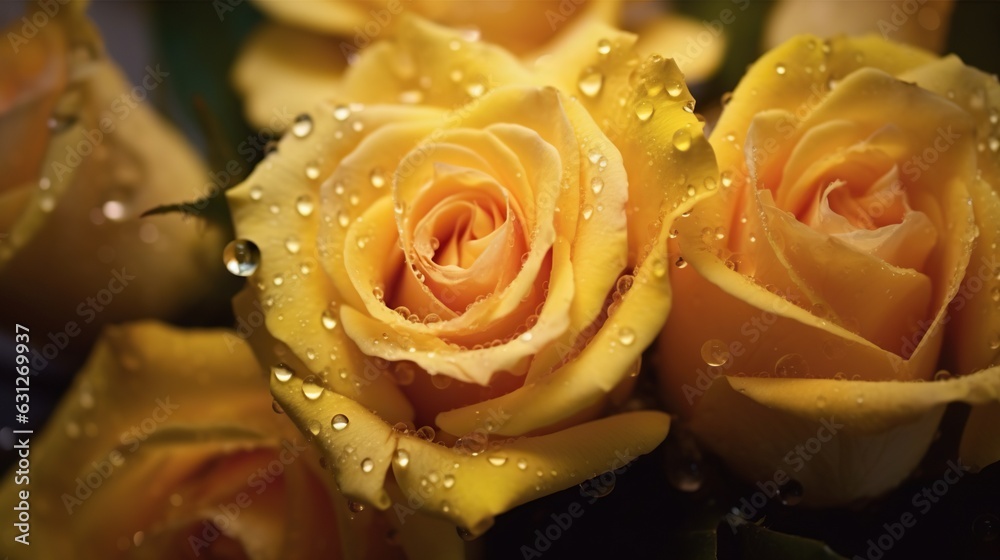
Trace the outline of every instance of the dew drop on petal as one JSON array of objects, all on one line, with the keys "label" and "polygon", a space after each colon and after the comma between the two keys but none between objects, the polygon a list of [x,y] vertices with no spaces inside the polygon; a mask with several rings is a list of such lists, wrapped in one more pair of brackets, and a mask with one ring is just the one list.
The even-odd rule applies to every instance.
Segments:
[{"label": "dew drop on petal", "polygon": [[371,473],[374,469],[374,462],[371,458],[366,458],[362,460],[360,465],[362,472],[367,473]]},{"label": "dew drop on petal", "polygon": [[337,319],[334,313],[330,310],[325,310],[321,315],[321,323],[325,330],[333,330],[337,325]]},{"label": "dew drop on petal", "polygon": [[335,119],[339,121],[345,121],[351,116],[351,111],[349,107],[345,105],[339,105],[334,108],[333,114]]},{"label": "dew drop on petal", "polygon": [[406,468],[410,461],[410,456],[408,452],[404,449],[397,449],[394,453],[394,461],[396,465],[402,468]]},{"label": "dew drop on petal", "polygon": [[369,179],[371,184],[374,188],[382,188],[386,183],[384,172],[380,168],[376,168],[371,171]]},{"label": "dew drop on petal", "polygon": [[636,338],[636,334],[631,328],[627,327],[623,327],[619,329],[618,336],[618,341],[624,346],[630,346],[635,342]]},{"label": "dew drop on petal", "polygon": [[731,355],[725,343],[718,339],[712,339],[705,342],[701,348],[701,357],[708,366],[716,367],[723,366],[731,359]]},{"label": "dew drop on petal", "polygon": [[591,188],[592,192],[596,195],[600,193],[604,189],[604,184],[603,180],[599,177],[594,177],[591,181]]},{"label": "dew drop on petal", "polygon": [[298,138],[305,138],[310,134],[313,128],[313,121],[309,114],[300,114],[295,119],[291,128],[293,135]]},{"label": "dew drop on petal", "polygon": [[690,149],[692,142],[692,138],[690,132],[685,129],[679,129],[673,134],[672,143],[675,148],[680,151],[685,152]]},{"label": "dew drop on petal", "polygon": [[304,217],[311,215],[314,209],[314,203],[312,199],[309,195],[301,195],[296,200],[296,209],[299,214]]},{"label": "dew drop on petal", "polygon": [[349,419],[346,415],[342,414],[337,414],[332,417],[331,422],[331,427],[336,431],[341,431],[345,429],[349,426]]},{"label": "dew drop on petal", "polygon": [[257,270],[260,260],[260,252],[258,246],[251,241],[243,239],[236,239],[227,244],[223,252],[223,260],[228,271],[234,275],[244,277],[249,276]]},{"label": "dew drop on petal", "polygon": [[649,101],[644,99],[638,102],[635,106],[634,111],[637,118],[642,122],[649,121],[654,112],[654,105]]},{"label": "dew drop on petal", "polygon": [[276,379],[280,382],[286,382],[290,380],[294,375],[294,371],[290,367],[283,363],[275,364],[271,369],[272,373]]},{"label": "dew drop on petal", "polygon": [[775,375],[779,377],[786,377],[797,378],[806,377],[809,371],[809,367],[805,358],[801,354],[791,353],[783,356],[776,361],[774,368]]},{"label": "dew drop on petal", "polygon": [[315,376],[309,376],[303,381],[302,388],[303,395],[310,400],[316,400],[324,393],[324,387],[319,382]]},{"label": "dew drop on petal", "polygon": [[587,97],[592,98],[597,96],[600,92],[603,86],[604,80],[604,75],[597,69],[593,67],[587,67],[581,74],[579,78],[578,85],[581,92]]}]

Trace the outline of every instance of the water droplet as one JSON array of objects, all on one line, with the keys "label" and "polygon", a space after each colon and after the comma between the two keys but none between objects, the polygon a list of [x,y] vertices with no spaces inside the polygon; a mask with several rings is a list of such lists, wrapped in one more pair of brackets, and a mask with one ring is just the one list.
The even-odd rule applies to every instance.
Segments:
[{"label": "water droplet", "polygon": [[310,433],[314,436],[318,436],[321,431],[321,426],[319,422],[315,420],[310,420],[308,423],[308,429]]},{"label": "water droplet", "polygon": [[304,217],[311,215],[314,209],[314,204],[312,198],[308,195],[302,195],[296,199],[296,209],[299,214]]},{"label": "water droplet", "polygon": [[666,275],[667,271],[667,267],[666,262],[661,259],[654,259],[651,264],[652,270],[653,275],[657,278],[662,278]]},{"label": "water droplet", "polygon": [[279,286],[283,285],[284,281],[284,279],[283,275],[279,273],[275,275],[273,279],[273,283],[275,286]]},{"label": "water droplet", "polygon": [[594,177],[591,181],[591,189],[595,195],[599,194],[603,190],[604,184],[603,180],[599,177]]},{"label": "water droplet", "polygon": [[652,116],[654,112],[654,105],[649,101],[644,99],[638,102],[635,106],[634,111],[637,118],[642,122],[648,121]]},{"label": "water droplet", "polygon": [[605,38],[603,38],[598,41],[597,46],[597,50],[600,55],[607,55],[612,51],[612,46],[609,40]]},{"label": "water droplet", "polygon": [[443,478],[442,483],[443,487],[447,489],[453,488],[455,484],[455,477],[450,474],[446,474]]},{"label": "water droplet", "polygon": [[284,383],[290,380],[294,376],[294,371],[287,365],[283,363],[275,364],[271,369],[272,373],[277,380]]},{"label": "water droplet", "polygon": [[627,327],[621,327],[618,332],[618,341],[624,346],[630,346],[635,342],[636,338],[636,334],[631,328]]},{"label": "water droplet", "polygon": [[476,539],[476,536],[470,531],[466,528],[458,526],[456,526],[456,531],[459,537],[464,541],[472,541]]},{"label": "water droplet", "polygon": [[347,212],[342,210],[338,212],[337,221],[340,226],[346,228],[350,223],[350,218]]},{"label": "water droplet", "polygon": [[301,244],[297,237],[293,236],[289,236],[285,241],[285,247],[287,251],[291,254],[297,254],[301,248]]},{"label": "water droplet", "polygon": [[323,327],[327,330],[333,330],[338,325],[337,320],[335,314],[330,310],[325,310],[321,315],[321,323]]},{"label": "water droplet", "polygon": [[688,266],[688,263],[682,258],[684,257],[678,257],[674,264],[677,268],[682,269]]},{"label": "water droplet", "polygon": [[809,371],[809,367],[807,361],[801,354],[791,353],[783,356],[776,361],[774,368],[775,375],[779,377],[786,377],[797,378],[806,377]]},{"label": "water droplet", "polygon": [[612,472],[611,476],[599,475],[592,478],[580,484],[581,492],[589,497],[598,498],[602,498],[607,496],[614,490],[615,486],[616,478]]},{"label": "water droplet", "polygon": [[584,220],[589,220],[592,216],[594,212],[594,209],[592,205],[586,204],[588,205],[583,206],[581,210],[581,214]]},{"label": "water droplet", "polygon": [[371,473],[374,469],[374,462],[371,458],[366,458],[362,460],[360,465],[362,472],[367,473]]},{"label": "water droplet", "polygon": [[243,239],[236,239],[227,244],[223,252],[223,260],[228,271],[234,275],[244,277],[249,276],[257,270],[260,260],[260,252],[258,247],[251,241]]},{"label": "water droplet", "polygon": [[1000,302],[1000,286],[995,286],[991,288],[991,299],[995,302]]},{"label": "water droplet", "polygon": [[[425,425],[415,431],[415,436],[426,441],[433,441],[436,435],[436,433],[433,427]],[[444,377],[442,376],[436,376],[439,377]]]},{"label": "water droplet", "polygon": [[341,431],[345,429],[349,426],[349,419],[346,415],[342,414],[337,414],[332,417],[331,422],[331,427],[336,431]]},{"label": "water droplet", "polygon": [[488,458],[488,462],[492,465],[498,467],[505,465],[508,460],[506,456],[502,455],[493,455]]},{"label": "water droplet", "polygon": [[406,468],[410,461],[410,456],[407,450],[401,449],[397,449],[394,454],[394,460],[395,464],[402,468]]},{"label": "water droplet", "polygon": [[376,168],[371,171],[370,176],[370,181],[371,185],[375,188],[382,188],[386,184],[386,180],[383,172],[381,168]]},{"label": "water droplet", "polygon": [[339,105],[334,108],[333,114],[335,119],[339,121],[345,121],[351,116],[351,111],[349,107],[345,105]]},{"label": "water droplet", "polygon": [[671,81],[667,83],[667,88],[666,90],[669,96],[673,97],[677,97],[683,93],[683,87],[681,83],[677,81]]},{"label": "water droplet", "polygon": [[705,342],[701,348],[701,355],[706,364],[713,367],[719,367],[725,365],[732,357],[725,343],[718,339],[712,339]]},{"label": "water droplet", "polygon": [[692,142],[691,134],[685,129],[679,129],[674,134],[672,140],[673,146],[678,150],[684,152],[690,149]]},{"label": "water droplet", "polygon": [[787,71],[787,69],[784,64],[780,63],[778,63],[775,68],[776,73],[779,75],[785,75]]},{"label": "water droplet", "polygon": [[364,504],[352,500],[348,500],[348,506],[349,510],[353,513],[360,513],[365,509]]},{"label": "water droplet", "polygon": [[528,465],[527,459],[521,458],[519,459],[518,459],[516,464],[518,469],[523,471],[527,469]]},{"label": "water droplet", "polygon": [[262,187],[256,185],[251,187],[249,191],[249,196],[253,201],[257,201],[261,200],[263,193]]},{"label": "water droplet", "polygon": [[323,394],[324,388],[315,376],[309,376],[303,381],[302,388],[303,395],[310,400],[316,400]]},{"label": "water droplet", "polygon": [[319,178],[321,171],[318,163],[314,161],[307,163],[305,170],[305,176],[311,180],[315,180]]},{"label": "water droplet", "polygon": [[469,79],[465,88],[468,95],[473,98],[477,98],[481,96],[485,93],[487,87],[484,78],[480,76]]},{"label": "water droplet", "polygon": [[294,136],[300,138],[304,138],[310,134],[313,128],[313,121],[309,114],[301,114],[296,117],[291,129]]},{"label": "water droplet", "polygon": [[581,74],[579,78],[578,85],[581,92],[586,96],[590,98],[596,97],[601,91],[604,81],[604,75],[597,69],[593,67],[587,67]]},{"label": "water droplet", "polygon": [[282,414],[284,413],[283,409],[277,400],[273,400],[272,403],[272,409],[274,413],[278,414]]}]

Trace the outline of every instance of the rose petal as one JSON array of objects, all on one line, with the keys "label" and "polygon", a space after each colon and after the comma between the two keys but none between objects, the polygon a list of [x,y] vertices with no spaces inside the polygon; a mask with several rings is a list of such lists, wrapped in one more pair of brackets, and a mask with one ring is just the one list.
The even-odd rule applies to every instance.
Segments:
[{"label": "rose petal", "polygon": [[[279,24],[266,23],[250,35],[239,53],[231,74],[233,88],[244,98],[244,112],[248,121],[258,128],[280,133],[292,124],[287,120],[294,112],[308,110],[328,98],[336,88],[347,65],[347,57],[355,51],[340,49],[345,43],[332,37],[315,34],[303,29]],[[288,2],[269,2],[268,5],[285,6]],[[313,6],[331,4],[328,2],[312,2]]]},{"label": "rose petal", "polygon": [[[1000,370],[994,369],[946,381],[917,383],[796,379],[760,379],[725,377],[715,382],[701,401],[699,413],[693,420],[693,428],[704,442],[752,480],[772,480],[776,469],[781,468],[804,485],[803,502],[815,506],[838,505],[878,495],[900,483],[915,467],[928,448],[946,404],[958,401],[970,403],[977,412],[994,406],[1000,396]],[[791,474],[786,456],[812,437],[823,436],[818,431],[823,424],[838,431],[829,441],[821,441],[822,448],[803,467]],[[960,456],[982,466],[983,459],[996,458],[993,441],[967,437]],[[731,422],[734,413],[742,418],[756,418],[754,422]]]}]

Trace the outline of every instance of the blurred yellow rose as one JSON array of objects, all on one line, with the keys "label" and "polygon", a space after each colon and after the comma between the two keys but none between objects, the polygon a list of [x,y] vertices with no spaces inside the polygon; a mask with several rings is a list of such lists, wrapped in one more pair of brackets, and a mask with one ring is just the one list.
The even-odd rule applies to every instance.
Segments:
[{"label": "blurred yellow rose", "polygon": [[[383,516],[350,504],[340,495],[312,449],[283,415],[274,413],[265,378],[249,348],[225,330],[182,331],[154,323],[137,323],[105,330],[88,361],[40,436],[27,436],[27,467],[23,481],[8,471],[0,488],[0,500],[7,512],[27,501],[28,547],[14,540],[25,531],[13,523],[4,523],[1,552],[20,558],[232,558],[265,559],[304,558],[405,558],[404,549],[387,543],[387,533],[405,547],[418,547],[435,557],[460,557],[460,541],[444,523],[416,518],[410,527],[394,526]],[[438,536],[438,544],[425,543],[428,534]]]},{"label": "blurred yellow rose", "polygon": [[32,2],[32,11],[3,31],[4,43],[0,50],[0,170],[0,298],[6,315],[28,323],[39,335],[35,342],[51,346],[37,356],[36,370],[64,351],[85,352],[88,340],[97,336],[101,324],[133,318],[175,316],[207,294],[214,284],[208,280],[220,269],[215,259],[223,240],[219,229],[172,216],[138,219],[139,214],[158,205],[209,194],[198,190],[207,183],[207,170],[184,140],[142,101],[170,78],[168,69],[150,65],[140,85],[132,88],[105,54],[98,34],[83,13],[86,2],[46,4],[51,14]]},{"label": "blurred yellow rose", "polygon": [[[611,26],[627,24],[639,31],[638,51],[674,58],[689,82],[708,79],[720,64],[727,45],[723,21],[698,22],[665,9],[664,3],[642,0],[505,0],[484,2],[447,0],[320,0],[313,2],[290,2],[283,0],[254,0],[254,4],[276,21],[264,24],[248,41],[233,70],[234,87],[244,96],[247,119],[260,128],[268,124],[275,109],[285,107],[292,111],[306,111],[322,100],[364,48],[394,34],[394,27],[405,18],[403,14],[416,15],[461,30],[463,39],[477,39],[496,44],[531,64],[550,49],[553,43],[598,21]],[[414,84],[414,91],[401,91],[393,102],[412,103],[415,94],[432,85]],[[736,5],[727,13],[734,19],[741,9]],[[230,10],[220,10],[219,16],[224,19]]]},{"label": "blurred yellow rose", "polygon": [[[732,95],[710,137],[720,165],[722,189],[676,223],[671,277],[679,297],[660,340],[660,369],[666,398],[690,419],[700,439],[748,479],[770,480],[780,468],[804,485],[804,501],[816,505],[841,504],[878,495],[905,479],[927,450],[947,402],[960,400],[979,405],[972,423],[987,424],[980,415],[995,409],[1000,387],[997,368],[950,380],[997,364],[1000,330],[998,241],[998,112],[1000,93],[996,80],[949,57],[943,58],[874,37],[825,40],[801,35],[769,53],[753,65]],[[995,427],[966,434],[960,457],[973,466],[983,466],[999,458]],[[810,441],[805,457],[795,452]]]},{"label": "blurred yellow rose", "polygon": [[276,150],[229,196],[239,240],[228,257],[253,275],[238,307],[241,335],[251,338],[262,361],[273,368],[272,392],[299,427],[316,434],[346,496],[387,509],[393,500],[383,489],[388,472],[403,491],[403,508],[430,510],[478,535],[507,509],[613,469],[656,446],[667,435],[667,415],[642,411],[593,421],[629,389],[643,350],[658,334],[670,305],[665,241],[673,218],[688,209],[697,193],[716,188],[717,168],[679,71],[671,62],[655,56],[641,62],[632,47],[636,37],[596,23],[564,38],[531,70],[500,48],[414,18],[405,19],[392,40],[370,46],[323,103],[298,119]]},{"label": "blurred yellow rose", "polygon": [[828,0],[820,2],[808,0],[780,0],[774,4],[768,17],[764,39],[766,49],[775,47],[796,35],[807,33],[823,36],[832,36],[837,34],[864,35],[878,33],[885,39],[908,44],[939,52],[944,48],[948,35],[951,16],[955,4],[954,0],[909,0],[860,2],[853,0]]}]

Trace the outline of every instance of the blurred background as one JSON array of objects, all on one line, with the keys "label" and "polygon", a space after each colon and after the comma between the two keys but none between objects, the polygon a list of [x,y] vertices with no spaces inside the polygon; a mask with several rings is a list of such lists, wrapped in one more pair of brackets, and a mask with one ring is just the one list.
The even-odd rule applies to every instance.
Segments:
[{"label": "blurred background", "polygon": [[[948,413],[941,435],[922,467],[909,482],[890,495],[863,508],[828,511],[805,511],[795,507],[795,500],[771,501],[754,516],[755,521],[734,529],[720,519],[755,489],[734,482],[720,462],[694,451],[682,430],[674,430],[662,448],[640,459],[612,481],[601,481],[602,497],[594,500],[576,487],[520,507],[502,517],[482,539],[487,558],[527,558],[523,546],[533,547],[547,558],[615,557],[634,558],[836,558],[868,549],[867,539],[876,538],[909,507],[913,496],[942,473],[944,461],[955,449],[949,430],[960,425],[966,411],[955,405]],[[1000,71],[1000,2],[967,0],[957,2],[837,0],[764,1],[750,0],[706,0],[702,1],[632,2],[626,12],[625,24],[639,29],[651,13],[662,9],[688,18],[693,39],[679,44],[696,59],[700,54],[697,34],[706,30],[727,9],[739,16],[723,28],[725,39],[703,49],[714,52],[715,62],[699,68],[697,80],[691,84],[700,111],[711,124],[724,94],[732,90],[746,69],[763,51],[798,31],[828,35],[839,33],[878,33],[940,52],[957,54],[964,62],[994,75]],[[232,149],[260,133],[245,118],[244,106],[231,81],[233,66],[249,35],[268,19],[252,2],[242,0],[92,0],[89,13],[103,35],[109,55],[121,66],[132,83],[140,83],[150,64],[171,73],[165,85],[150,92],[149,100],[211,164],[213,151]],[[1000,558],[1000,465],[957,484],[928,515],[920,517],[915,533],[878,558]],[[32,390],[33,424],[39,429],[86,355],[65,356]],[[584,515],[559,539],[540,550],[539,532],[576,502],[584,505]],[[5,26],[22,18],[29,1],[1,0],[0,23]],[[228,326],[231,321],[227,308],[189,319],[190,324]],[[11,463],[12,421],[4,412],[0,433],[5,468]],[[920,12],[900,25],[892,24],[893,10],[918,5]],[[13,364],[12,341],[4,339],[0,348],[1,363]],[[12,385],[5,382],[0,393],[1,402],[13,402]],[[342,58],[342,52],[329,52],[330,60]],[[191,189],[177,186],[181,199]],[[3,325],[11,324],[14,318],[3,316]]]}]

